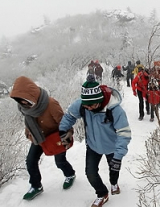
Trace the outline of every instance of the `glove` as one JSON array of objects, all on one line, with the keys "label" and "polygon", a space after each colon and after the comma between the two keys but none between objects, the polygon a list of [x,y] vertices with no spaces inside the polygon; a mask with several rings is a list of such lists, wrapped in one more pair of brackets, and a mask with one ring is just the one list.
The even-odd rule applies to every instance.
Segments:
[{"label": "glove", "polygon": [[133,95],[136,96],[137,96],[137,95],[136,91],[133,91]]},{"label": "glove", "polygon": [[70,146],[71,140],[72,142],[73,136],[71,135],[73,135],[72,131],[64,132],[66,131],[59,131],[59,134],[62,142],[62,146],[63,144],[67,150]]},{"label": "glove", "polygon": [[113,158],[112,159],[109,164],[111,170],[116,171],[120,171],[121,165],[121,160],[120,160]]}]

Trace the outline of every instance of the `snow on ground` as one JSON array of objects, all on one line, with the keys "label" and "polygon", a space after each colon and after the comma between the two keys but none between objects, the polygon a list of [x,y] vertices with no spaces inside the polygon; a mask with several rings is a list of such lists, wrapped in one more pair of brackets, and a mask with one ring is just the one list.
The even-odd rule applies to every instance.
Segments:
[{"label": "snow on ground", "polygon": [[[92,203],[96,197],[94,190],[89,184],[85,175],[85,142],[80,143],[75,140],[74,146],[68,151],[67,155],[68,159],[71,163],[76,171],[76,179],[72,188],[67,190],[63,190],[62,188],[64,177],[61,171],[56,168],[54,161],[54,157],[43,156],[42,161],[40,167],[42,175],[42,180],[44,191],[42,194],[31,201],[26,201],[22,199],[23,195],[27,192],[30,187],[28,183],[28,176],[26,172],[21,176],[11,181],[4,186],[0,190],[0,206],[3,207],[53,207],[51,206],[58,207],[90,207]],[[132,176],[129,170],[135,175],[137,171],[139,163],[138,158],[145,155],[145,141],[149,138],[150,134],[158,125],[157,119],[153,122],[149,122],[150,116],[146,114],[143,121],[138,121],[138,97],[133,96],[131,88],[124,86],[124,96],[122,106],[126,111],[132,132],[132,139],[129,145],[129,149],[128,154],[124,157],[121,171],[119,180],[119,184],[122,192],[118,195],[110,195],[109,200],[104,206],[108,206],[113,207],[117,206],[124,207],[136,207],[138,202],[138,195],[136,191],[138,187],[139,180]],[[108,173],[108,168],[107,163],[104,156],[100,164],[100,174],[104,182],[108,187],[110,191],[110,187]]]}]

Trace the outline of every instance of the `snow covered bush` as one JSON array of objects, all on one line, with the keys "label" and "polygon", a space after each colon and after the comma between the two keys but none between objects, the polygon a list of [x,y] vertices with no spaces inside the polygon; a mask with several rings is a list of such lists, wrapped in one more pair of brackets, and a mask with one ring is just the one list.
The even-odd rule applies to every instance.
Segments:
[{"label": "snow covered bush", "polygon": [[142,181],[142,187],[141,185],[139,190],[138,188],[139,196],[139,207],[148,207],[152,206],[156,207],[160,206],[160,128],[158,127],[151,135],[145,143],[146,149],[146,156],[141,158],[139,161],[140,161],[140,166],[138,174],[138,178]]},{"label": "snow covered bush", "polygon": [[9,98],[5,98],[7,99],[1,99],[0,106],[1,106],[0,117],[0,138],[1,136],[0,143],[0,154],[1,152],[0,159],[0,187],[9,180],[11,179],[20,172],[20,170],[24,169],[25,167],[25,161],[24,163],[26,153],[26,149],[27,145],[26,140],[24,137],[22,120],[18,113],[17,106],[14,102],[14,101]]}]

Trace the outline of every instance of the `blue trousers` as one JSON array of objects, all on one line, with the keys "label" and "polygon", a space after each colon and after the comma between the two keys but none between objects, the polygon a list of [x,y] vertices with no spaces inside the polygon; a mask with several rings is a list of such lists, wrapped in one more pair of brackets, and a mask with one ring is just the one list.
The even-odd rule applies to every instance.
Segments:
[{"label": "blue trousers", "polygon": [[[95,193],[96,193],[98,197],[102,197],[108,193],[108,190],[106,186],[103,182],[98,172],[99,170],[99,164],[102,157],[102,154],[99,154],[94,151],[87,146],[86,155],[86,168],[85,170],[87,178],[92,187],[95,189]],[[119,176],[119,172],[111,170],[110,166],[109,165],[110,162],[113,157],[114,154],[112,153],[113,154],[105,155],[108,163],[109,169],[109,175],[110,183],[113,185],[117,184]]]},{"label": "blue trousers", "polygon": [[[32,187],[37,188],[41,186],[41,174],[39,168],[39,162],[40,158],[43,153],[43,151],[40,145],[37,145],[31,144],[26,160],[27,169],[30,176],[29,183],[30,183]],[[57,168],[60,168],[65,176],[67,177],[71,176],[75,174],[75,172],[72,167],[70,163],[66,160],[66,152],[53,156],[55,157],[55,161]]]}]

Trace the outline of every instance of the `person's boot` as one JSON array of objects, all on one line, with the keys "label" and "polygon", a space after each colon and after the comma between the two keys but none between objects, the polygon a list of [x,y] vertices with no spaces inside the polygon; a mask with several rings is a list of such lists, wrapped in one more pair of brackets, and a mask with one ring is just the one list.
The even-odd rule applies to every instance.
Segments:
[{"label": "person's boot", "polygon": [[114,185],[111,185],[111,193],[112,195],[119,194],[120,194],[120,189],[118,185],[118,184]]},{"label": "person's boot", "polygon": [[101,206],[109,200],[108,192],[105,196],[101,197],[97,197],[95,201],[93,203],[91,207],[103,207]]},{"label": "person's boot", "polygon": [[43,187],[42,186],[38,188],[33,188],[32,186],[29,190],[23,197],[24,200],[31,200],[35,198],[35,197],[43,192]]},{"label": "person's boot", "polygon": [[150,118],[150,122],[153,122],[154,120],[154,118]]},{"label": "person's boot", "polygon": [[74,174],[73,176],[67,177],[66,178],[63,185],[63,189],[67,189],[71,187],[72,186],[76,176]]},{"label": "person's boot", "polygon": [[139,116],[138,120],[141,121],[143,120],[143,116]]}]

